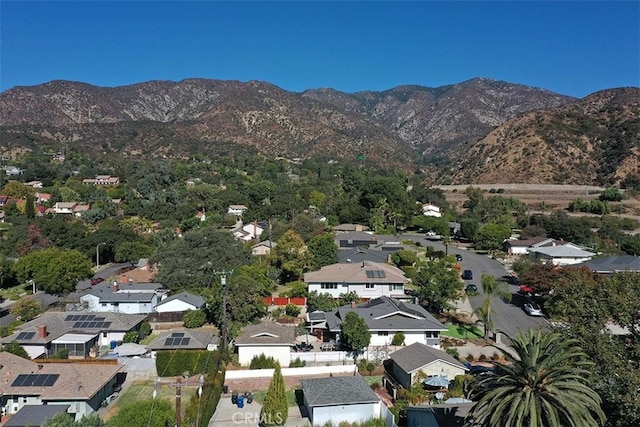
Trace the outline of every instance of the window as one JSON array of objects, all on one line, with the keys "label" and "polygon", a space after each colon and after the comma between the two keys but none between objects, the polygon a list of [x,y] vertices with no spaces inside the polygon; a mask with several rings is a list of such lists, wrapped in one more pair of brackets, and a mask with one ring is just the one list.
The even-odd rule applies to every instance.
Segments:
[{"label": "window", "polygon": [[425,333],[425,338],[438,338],[439,336],[439,332],[435,331],[428,331],[426,332]]},{"label": "window", "polygon": [[321,289],[337,289],[338,286],[337,283],[322,283],[321,285]]},{"label": "window", "polygon": [[404,289],[404,285],[402,284],[392,284],[394,285],[390,285],[392,286],[392,290],[402,290]]},{"label": "window", "polygon": [[375,288],[375,284],[371,283],[366,283],[365,285],[365,289],[373,289]]},{"label": "window", "polygon": [[388,336],[388,331],[379,331],[378,334],[378,336]]}]

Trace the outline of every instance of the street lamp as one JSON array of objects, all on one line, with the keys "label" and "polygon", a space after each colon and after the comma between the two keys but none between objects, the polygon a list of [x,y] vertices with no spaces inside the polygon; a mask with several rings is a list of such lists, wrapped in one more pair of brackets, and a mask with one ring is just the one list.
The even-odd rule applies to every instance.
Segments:
[{"label": "street lamp", "polygon": [[106,243],[99,243],[96,247],[96,271],[98,271],[100,266],[99,253],[99,247],[102,245],[106,245]]}]

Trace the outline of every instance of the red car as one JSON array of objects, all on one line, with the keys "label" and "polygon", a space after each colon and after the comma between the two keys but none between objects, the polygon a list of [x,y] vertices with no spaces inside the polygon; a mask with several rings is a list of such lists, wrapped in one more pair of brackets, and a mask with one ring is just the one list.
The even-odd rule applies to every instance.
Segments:
[{"label": "red car", "polygon": [[525,285],[521,285],[519,289],[520,289],[520,293],[523,294],[528,295],[526,294],[532,295],[534,294],[534,290],[532,287]]},{"label": "red car", "polygon": [[98,284],[102,282],[104,282],[105,279],[101,277],[95,277],[90,280],[90,285],[92,286]]}]

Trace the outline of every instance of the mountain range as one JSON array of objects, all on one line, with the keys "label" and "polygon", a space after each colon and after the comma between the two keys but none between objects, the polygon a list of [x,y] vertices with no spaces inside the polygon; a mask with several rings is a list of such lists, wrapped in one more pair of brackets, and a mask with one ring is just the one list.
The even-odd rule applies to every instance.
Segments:
[{"label": "mountain range", "polygon": [[198,153],[211,156],[224,152],[251,149],[266,155],[290,158],[321,158],[350,161],[363,158],[386,167],[402,167],[413,171],[419,170],[433,183],[552,183],[614,185],[639,174],[640,144],[640,88],[609,89],[578,99],[537,88],[484,78],[476,78],[462,83],[434,88],[418,86],[400,86],[385,91],[346,93],[326,88],[292,93],[269,83],[190,79],[177,82],[155,81],[110,88],[68,81],[54,81],[37,86],[15,87],[0,94],[0,152],[23,150],[60,150],[65,147],[93,156],[131,156],[189,158]]}]

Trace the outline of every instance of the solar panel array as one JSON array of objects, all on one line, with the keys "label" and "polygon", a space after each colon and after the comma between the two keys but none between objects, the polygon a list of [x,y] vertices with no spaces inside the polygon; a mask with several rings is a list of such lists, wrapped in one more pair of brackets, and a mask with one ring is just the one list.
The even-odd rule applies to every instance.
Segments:
[{"label": "solar panel array", "polygon": [[81,315],[77,314],[79,315],[68,315],[65,319],[65,321],[75,321],[73,322],[82,321],[102,320],[106,319],[104,317],[100,317],[96,318],[96,315]]},{"label": "solar panel array", "polygon": [[190,342],[190,338],[188,337],[170,337],[165,340],[164,346],[181,346],[186,345]]},{"label": "solar panel array", "polygon": [[14,381],[11,385],[13,387],[46,387],[53,386],[59,377],[59,374],[20,374]]},{"label": "solar panel array", "polygon": [[367,278],[386,278],[386,274],[384,270],[366,270]]},{"label": "solar panel array", "polygon": [[[74,323],[73,328],[86,329],[104,329],[108,328],[111,324],[111,322],[107,322],[103,320],[104,321],[79,321]],[[105,318],[100,318],[103,319]]]},{"label": "solar panel array", "polygon": [[35,335],[35,332],[20,332],[17,336],[16,340],[28,340],[32,339]]}]

